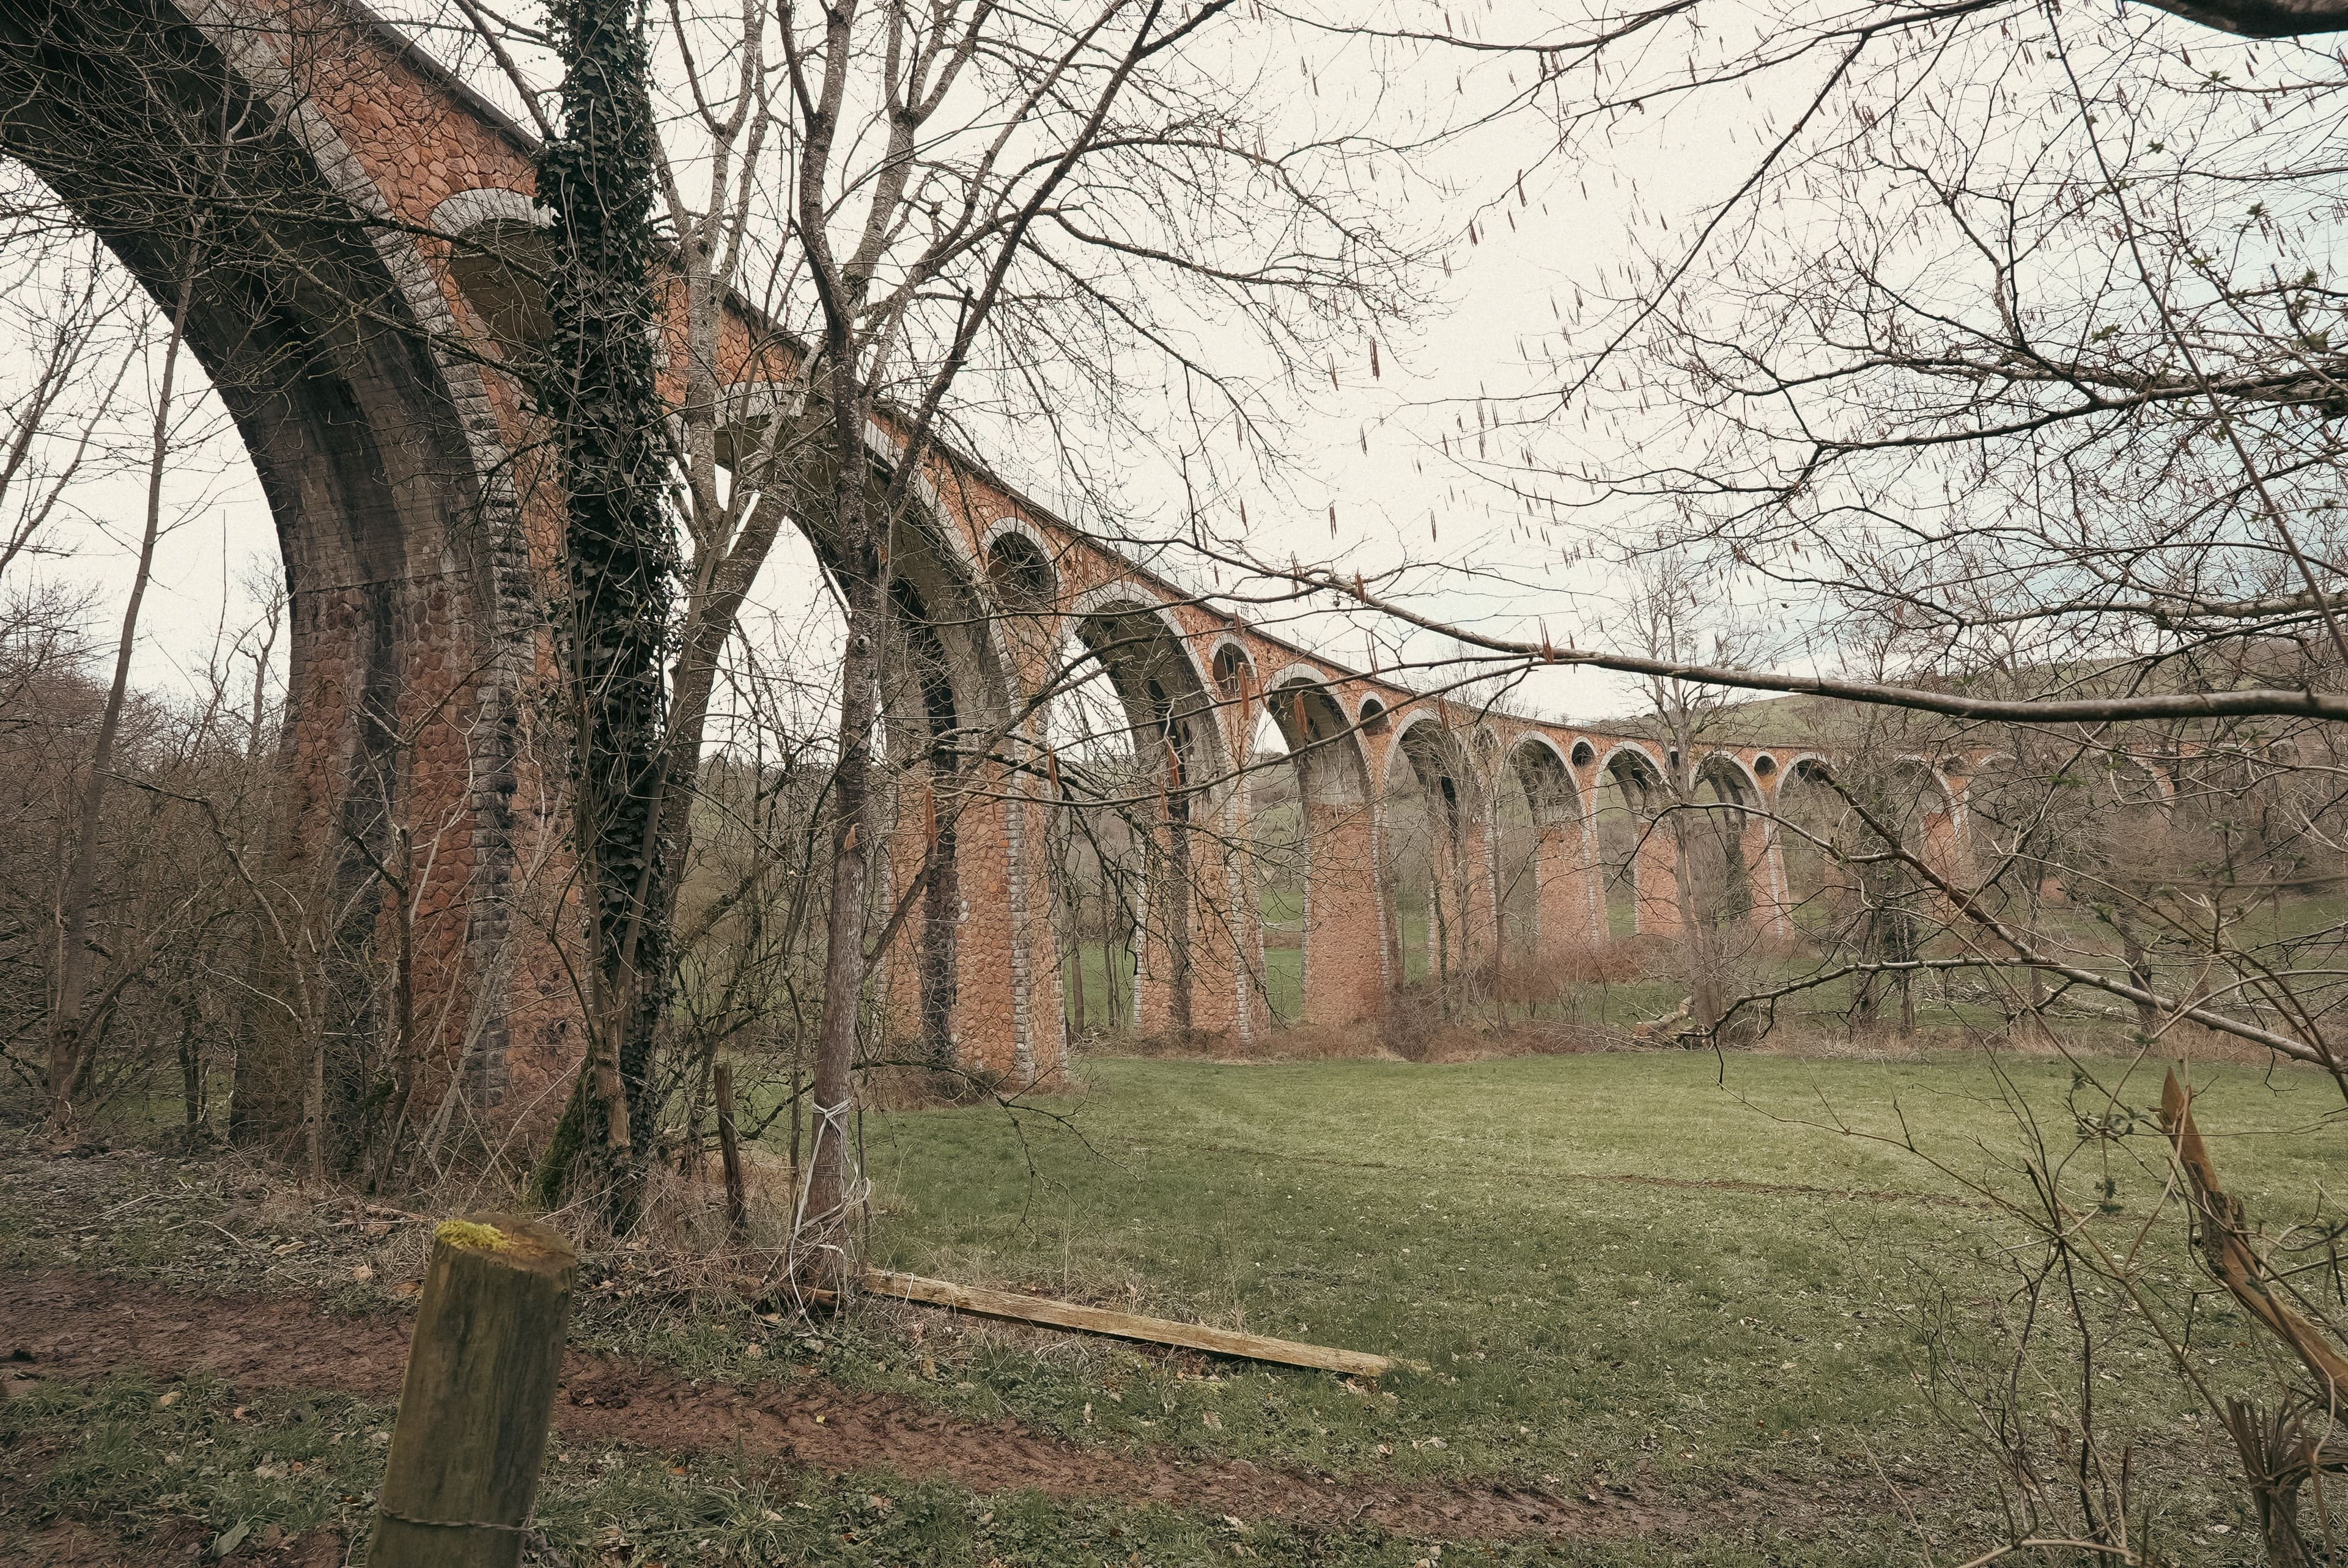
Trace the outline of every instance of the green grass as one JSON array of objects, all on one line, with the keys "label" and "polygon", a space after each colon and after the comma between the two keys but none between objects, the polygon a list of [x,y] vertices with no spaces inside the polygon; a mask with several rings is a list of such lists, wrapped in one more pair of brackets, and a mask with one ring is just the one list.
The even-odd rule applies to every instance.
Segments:
[{"label": "green grass", "polygon": [[[869,1127],[870,1165],[888,1218],[876,1231],[884,1263],[921,1272],[1003,1283],[1431,1361],[1437,1371],[1364,1399],[1326,1379],[1245,1368],[1203,1382],[1132,1358],[1110,1403],[1093,1376],[1065,1376],[1014,1354],[969,1373],[989,1406],[1079,1438],[1117,1437],[1353,1474],[1498,1475],[1551,1486],[1638,1472],[1704,1491],[1756,1473],[1843,1476],[1948,1456],[1953,1436],[1918,1391],[1930,1325],[1978,1349],[1989,1305],[2010,1291],[2012,1228],[1989,1209],[1925,1202],[1963,1196],[1960,1184],[1913,1154],[1820,1123],[1891,1136],[1906,1125],[1961,1175],[2014,1189],[2023,1142],[1997,1082],[1975,1058],[1897,1065],[1748,1057],[1720,1065],[1705,1054],[1548,1058],[1437,1068],[1371,1061],[1222,1067],[1169,1061],[1097,1061],[1089,1096],[1044,1107],[1069,1121],[953,1112],[896,1113]],[[2203,1109],[2230,1178],[2255,1212],[2311,1198],[2332,1151],[2312,1128],[2337,1105],[2317,1080],[2218,1070]],[[2156,1438],[2173,1506],[2235,1517],[2205,1482],[2223,1469],[2214,1440],[2145,1336],[2123,1323],[2109,1406]],[[2129,1163],[2145,1145],[2079,1146],[2065,1104],[2104,1105],[2057,1064],[2032,1061],[2012,1070],[2026,1105],[2051,1128],[2078,1192],[2111,1174],[2118,1228],[2159,1190]],[[2218,1365],[2251,1378],[2246,1331],[2203,1304]],[[2193,1277],[2175,1235],[2156,1235],[2160,1289],[2182,1292]],[[2113,1086],[2137,1108],[2157,1098],[2157,1076],[2139,1073]],[[1747,1191],[1648,1183],[1746,1183],[1829,1192]],[[2051,1349],[2037,1367],[2056,1401],[2065,1378]]]},{"label": "green grass", "polygon": [[1637,925],[1637,903],[1634,891],[1627,882],[1610,880],[1605,892],[1605,906],[1609,935],[1617,940],[1629,938],[1635,933]]},{"label": "green grass", "polygon": [[[1082,1010],[1078,1008],[1079,991],[1073,973],[1063,984],[1070,1029],[1081,1034],[1087,1031],[1119,1032],[1131,1030],[1135,964],[1130,950],[1096,942],[1078,945],[1076,960],[1083,966]],[[1275,1021],[1292,1022],[1302,1013],[1303,954],[1302,947],[1266,944],[1263,954],[1264,976],[1268,1004]],[[1117,1009],[1113,1012],[1106,978],[1112,961],[1116,964]]]},{"label": "green grass", "polygon": [[[1097,941],[1075,944],[1076,964],[1081,968],[1081,987],[1077,974],[1067,974],[1062,982],[1070,1028],[1078,1033],[1093,1030],[1115,1030],[1131,1028],[1135,960],[1130,948]],[[1114,1009],[1109,981],[1113,963],[1116,980]]]},{"label": "green grass", "polygon": [[[524,1560],[633,1567],[776,1568],[810,1563],[858,1568],[1062,1568],[1074,1563],[1203,1568],[1241,1558],[1303,1568],[1410,1568],[1437,1560],[1457,1568],[1764,1568],[1765,1564],[1890,1562],[1854,1531],[1795,1541],[1763,1529],[1618,1541],[1427,1545],[1368,1525],[1312,1529],[1113,1500],[1055,1499],[1030,1491],[983,1495],[875,1470],[833,1477],[722,1445],[683,1455],[581,1441],[562,1432],[560,1409],[531,1522],[541,1542]],[[279,1560],[281,1541],[323,1529],[339,1533],[350,1562],[362,1562],[395,1407],[343,1394],[269,1391],[245,1395],[200,1372],[172,1383],[124,1375],[94,1385],[36,1384],[0,1404],[0,1449],[12,1461],[0,1498],[0,1532],[36,1546],[48,1528],[71,1521],[118,1541],[129,1561]]]},{"label": "green grass", "polygon": [[[1627,1052],[1432,1067],[1372,1061],[1249,1066],[1094,1059],[1082,1093],[1021,1109],[872,1113],[864,1120],[880,1263],[1429,1360],[1365,1389],[1328,1376],[886,1311],[808,1330],[763,1325],[724,1299],[647,1307],[603,1287],[581,1301],[573,1332],[582,1347],[653,1358],[685,1378],[749,1384],[810,1374],[901,1394],[980,1423],[1004,1418],[1146,1456],[1216,1455],[1377,1489],[1490,1478],[1574,1494],[1622,1485],[1686,1521],[1666,1533],[1444,1551],[1447,1567],[1921,1563],[1921,1523],[1943,1563],[1993,1543],[1999,1525],[1978,1456],[1931,1405],[1935,1346],[1996,1368],[2016,1233],[1964,1186],[2019,1186],[2018,1109],[2037,1120],[2075,1194],[2115,1183],[2096,1234],[2126,1238],[2157,1193],[2150,1125],[2107,1115],[2153,1100],[2158,1075],[2025,1060],[2001,1080],[1977,1054],[1897,1063]],[[1370,1526],[1321,1533],[1126,1501],[987,1496],[883,1474],[814,1477],[722,1443],[687,1456],[572,1444],[559,1424],[538,1521],[572,1563],[931,1565],[1265,1563],[1411,1568],[1434,1553]],[[0,1410],[0,1536],[78,1518],[177,1562],[239,1527],[363,1532],[390,1409],[345,1394],[232,1391],[197,1378],[166,1408],[158,1386],[126,1378],[101,1385],[23,1384]],[[92,1161],[23,1173],[0,1215],[8,1267],[107,1267],[250,1282],[337,1245],[339,1207],[228,1214],[184,1166]],[[2110,1298],[2089,1299],[2107,1341],[2095,1387],[2172,1561],[2230,1563],[2250,1526],[2225,1446],[2178,1387],[2141,1323]],[[2204,1068],[2200,1115],[2229,1184],[2265,1223],[2293,1216],[2337,1170],[2338,1096],[2312,1075]],[[2203,1298],[2194,1353],[2220,1393],[2272,1388],[2239,1317]],[[2043,1434],[2076,1387],[2061,1328],[2044,1328],[2019,1387]],[[2146,1285],[2170,1298],[2195,1280],[2172,1223],[2147,1238]],[[349,1258],[333,1253],[293,1287],[335,1304]],[[2074,1113],[2105,1117],[2117,1141],[2081,1141]],[[1950,1170],[1882,1141],[1906,1129]],[[47,1191],[67,1177],[88,1189],[61,1209]],[[279,1230],[319,1244],[283,1257]],[[208,1234],[233,1255],[205,1265]]]},{"label": "green grass", "polygon": [[1274,946],[1267,944],[1263,950],[1264,980],[1267,1008],[1275,1022],[1292,1023],[1302,1015],[1304,953],[1302,946]]},{"label": "green grass", "polygon": [[1406,986],[1423,983],[1430,978],[1430,952],[1427,934],[1431,912],[1423,899],[1419,904],[1399,907],[1396,918],[1403,973],[1402,983]]},{"label": "green grass", "polygon": [[[1343,1562],[1405,1568],[1418,1548],[1373,1530],[1354,1532],[1344,1553],[1274,1523],[1240,1524],[1158,1507],[1056,1501],[1028,1492],[985,1498],[875,1471],[836,1479],[726,1450],[675,1457],[566,1440],[557,1424],[532,1523],[556,1556],[527,1559],[612,1564],[1000,1564],[1004,1568],[1054,1568],[1076,1561],[1118,1561],[1140,1552],[1154,1564],[1229,1563],[1236,1542],[1260,1558],[1297,1563]],[[271,1526],[289,1537],[326,1526],[353,1542],[365,1540],[395,1409],[343,1395],[241,1395],[201,1374],[170,1385],[125,1376],[95,1387],[43,1386],[0,1407],[0,1448],[36,1464],[6,1513],[27,1534],[65,1518],[94,1522],[129,1542],[191,1542],[177,1556],[204,1563],[262,1544]]]}]

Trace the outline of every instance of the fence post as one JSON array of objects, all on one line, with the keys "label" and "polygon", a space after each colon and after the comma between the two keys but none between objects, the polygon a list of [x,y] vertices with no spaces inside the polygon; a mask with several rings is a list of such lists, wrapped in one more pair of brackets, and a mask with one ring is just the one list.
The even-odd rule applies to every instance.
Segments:
[{"label": "fence post", "polygon": [[577,1261],[570,1244],[549,1226],[517,1215],[489,1214],[438,1225],[422,1293],[367,1560],[370,1568],[512,1568],[520,1562],[558,1386]]}]

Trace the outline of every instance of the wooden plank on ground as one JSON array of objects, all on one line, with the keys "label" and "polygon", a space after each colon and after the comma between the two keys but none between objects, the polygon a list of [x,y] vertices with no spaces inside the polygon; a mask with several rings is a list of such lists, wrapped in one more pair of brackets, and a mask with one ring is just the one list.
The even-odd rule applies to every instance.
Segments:
[{"label": "wooden plank on ground", "polygon": [[1423,1372],[1429,1369],[1424,1363],[1164,1319],[1040,1297],[963,1286],[946,1281],[868,1267],[861,1277],[864,1288],[872,1294],[996,1317],[1205,1351],[1221,1355],[1372,1378],[1402,1368]]}]

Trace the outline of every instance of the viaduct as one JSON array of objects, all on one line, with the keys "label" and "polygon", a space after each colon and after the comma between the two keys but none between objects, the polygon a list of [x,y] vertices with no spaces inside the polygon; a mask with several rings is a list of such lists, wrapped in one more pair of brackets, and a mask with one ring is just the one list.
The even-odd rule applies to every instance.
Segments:
[{"label": "viaduct", "polygon": [[[542,846],[549,796],[527,764],[558,520],[529,481],[535,443],[521,395],[501,366],[499,316],[517,308],[497,243],[532,229],[532,140],[403,35],[345,0],[0,0],[0,148],[37,172],[165,302],[191,278],[188,336],[240,426],[274,514],[292,595],[287,763],[293,862],[352,930],[380,919],[380,898],[332,899],[365,879],[350,845],[395,815],[438,845],[419,901],[424,987],[479,1098],[493,1103],[511,1082],[552,1081],[568,1065],[567,1000],[549,967],[517,956],[530,939],[520,869]],[[1472,900],[1459,926],[1492,925],[1494,802],[1521,790],[1536,826],[1536,948],[1549,959],[1608,936],[1591,800],[1609,780],[1650,813],[1673,758],[1649,741],[1451,704],[1335,662],[1233,618],[1106,548],[964,457],[942,453],[917,479],[924,513],[902,524],[891,555],[941,654],[954,727],[1008,733],[953,804],[953,897],[884,958],[888,993],[933,1012],[963,1063],[1029,1079],[1056,1068],[1066,1047],[1061,953],[1044,851],[1055,778],[1048,707],[1018,718],[1072,636],[1102,651],[1136,732],[1198,787],[1182,807],[1226,844],[1245,827],[1251,739],[1267,711],[1292,755],[1310,846],[1301,1006],[1306,1021],[1344,1027],[1377,1016],[1402,977],[1398,931],[1378,878],[1387,786],[1406,768],[1441,809]],[[1253,881],[1242,854],[1164,880],[1139,959],[1136,1022],[1249,1036],[1268,1028]],[[788,398],[796,349],[737,320],[723,344],[730,419],[772,418]],[[207,124],[243,127],[199,238],[169,213],[174,138]],[[1723,800],[1766,807],[1815,757],[1748,745],[1690,760]],[[1645,833],[1636,852],[1637,928],[1678,930],[1672,835]],[[1745,829],[1757,922],[1784,921],[1784,855],[1757,814]],[[1961,821],[1962,774],[1924,764],[1940,794],[1927,830],[1946,837]],[[877,425],[866,433],[876,463],[895,461],[896,437]]]}]

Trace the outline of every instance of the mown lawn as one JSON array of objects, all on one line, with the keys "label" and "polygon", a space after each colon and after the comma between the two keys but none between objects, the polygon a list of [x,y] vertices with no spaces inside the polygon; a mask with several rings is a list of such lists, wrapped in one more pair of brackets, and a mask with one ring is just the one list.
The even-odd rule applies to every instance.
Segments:
[{"label": "mown lawn", "polygon": [[[983,1405],[1086,1439],[1118,1437],[1355,1475],[1497,1475],[1581,1491],[1596,1477],[1642,1476],[1699,1493],[1763,1476],[1812,1481],[1904,1475],[1956,1532],[1986,1527],[1980,1467],[1924,1394],[1932,1343],[1975,1358],[1997,1353],[1986,1320],[2014,1288],[2017,1228],[1964,1186],[2020,1192],[2026,1111],[2075,1194],[2112,1182],[2104,1225],[2121,1236],[2160,1189],[2149,1121],[2116,1143],[2081,1143],[2072,1117],[2157,1102],[2159,1071],[2112,1061],[2100,1085],[2052,1061],[2007,1063],[2002,1077],[1974,1056],[1900,1064],[1672,1053],[1584,1055],[1437,1067],[1374,1061],[1241,1066],[1100,1059],[1084,1069],[1087,1091],[1015,1112],[905,1112],[867,1123],[880,1261],[913,1271],[1018,1286],[1431,1361],[1437,1370],[1365,1397],[1313,1375],[1231,1368],[1205,1381],[1128,1356],[1104,1399],[1098,1365],[1066,1374],[1010,1349],[966,1372]],[[2230,1183],[2257,1214],[2305,1207],[2338,1161],[2337,1095],[2315,1077],[2208,1068],[2202,1113]],[[2184,1529],[2245,1519],[2211,1482],[2230,1462],[2136,1317],[2105,1300],[2104,1408],[2149,1447],[2138,1461]],[[2201,1303],[2206,1372],[2256,1387],[2247,1332],[2212,1301]],[[2045,1340],[2022,1381],[2034,1417],[2065,1411],[2074,1371],[2056,1335]],[[2157,1286],[2174,1296],[2197,1284],[2173,1225],[2152,1235]]]}]

